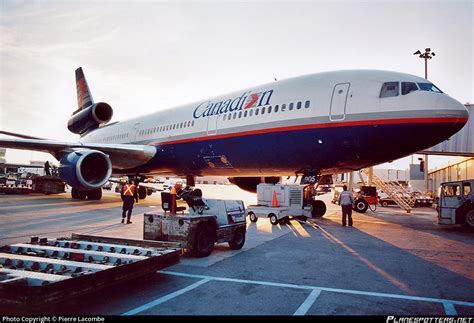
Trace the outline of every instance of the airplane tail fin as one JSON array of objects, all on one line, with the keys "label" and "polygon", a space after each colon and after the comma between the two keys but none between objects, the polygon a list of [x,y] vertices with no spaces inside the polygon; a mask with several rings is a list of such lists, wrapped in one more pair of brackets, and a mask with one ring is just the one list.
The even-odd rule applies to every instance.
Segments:
[{"label": "airplane tail fin", "polygon": [[85,77],[81,66],[75,71],[76,81],[77,92],[78,106],[78,110],[75,111],[74,114],[78,112],[83,109],[88,107],[94,103],[93,99],[91,94]]}]

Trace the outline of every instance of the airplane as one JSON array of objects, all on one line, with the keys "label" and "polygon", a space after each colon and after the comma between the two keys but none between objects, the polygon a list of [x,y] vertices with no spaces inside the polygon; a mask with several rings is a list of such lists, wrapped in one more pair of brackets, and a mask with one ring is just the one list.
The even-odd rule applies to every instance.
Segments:
[{"label": "airplane", "polygon": [[[311,74],[274,82],[135,118],[127,121],[109,123],[113,114],[112,106],[104,102],[95,103],[81,67],[75,70],[78,105],[68,122],[68,130],[80,136],[78,142],[65,142],[16,134],[20,139],[0,139],[0,147],[49,152],[60,161],[59,174],[72,188],[72,198],[101,199],[101,188],[111,175],[170,175],[185,176],[189,185],[194,186],[195,176],[229,176],[230,181],[241,188],[255,192],[257,183],[266,182],[276,183],[283,176],[306,175],[318,179],[326,175],[357,170],[397,159],[427,148],[447,139],[462,128],[468,120],[468,111],[461,103],[444,93],[428,80],[404,73],[375,70],[349,70]],[[326,207],[322,201],[310,200],[315,215],[324,214]]]}]

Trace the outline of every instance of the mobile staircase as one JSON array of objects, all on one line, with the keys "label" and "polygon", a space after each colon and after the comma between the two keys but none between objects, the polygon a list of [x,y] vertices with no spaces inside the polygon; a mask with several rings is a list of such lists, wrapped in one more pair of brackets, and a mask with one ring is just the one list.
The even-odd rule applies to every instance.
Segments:
[{"label": "mobile staircase", "polygon": [[[410,213],[412,208],[415,204],[416,199],[402,186],[389,180],[385,181],[381,178],[373,174],[373,178],[372,180],[376,187],[383,190],[399,207],[403,209],[408,213]],[[368,178],[369,174],[368,169],[361,169],[359,172],[365,174]]]}]

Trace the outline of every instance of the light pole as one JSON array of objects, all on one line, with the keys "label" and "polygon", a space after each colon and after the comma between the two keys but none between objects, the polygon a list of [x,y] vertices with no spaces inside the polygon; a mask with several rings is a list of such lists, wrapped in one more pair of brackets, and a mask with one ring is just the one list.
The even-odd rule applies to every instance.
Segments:
[{"label": "light pole", "polygon": [[[431,51],[431,49],[430,48],[426,48],[424,54],[423,52],[422,54],[420,50],[418,50],[412,55],[419,55],[419,58],[423,58],[425,62],[425,79],[428,79],[428,67],[427,63],[428,59],[432,59],[435,55],[435,53]],[[425,192],[429,192],[428,181],[428,155],[425,155],[424,166],[424,180]]]},{"label": "light pole", "polygon": [[419,55],[419,58],[423,58],[425,62],[425,79],[428,79],[427,68],[427,63],[428,59],[432,59],[435,55],[435,53],[430,51],[432,50],[430,48],[426,48],[424,53],[420,53],[422,52],[419,50],[412,54],[414,55]]}]

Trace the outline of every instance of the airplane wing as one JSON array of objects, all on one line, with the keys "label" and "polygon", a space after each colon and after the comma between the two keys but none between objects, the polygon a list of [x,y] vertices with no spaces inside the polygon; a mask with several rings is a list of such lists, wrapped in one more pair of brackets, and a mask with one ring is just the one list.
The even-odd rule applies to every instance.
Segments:
[{"label": "airplane wing", "polygon": [[112,162],[114,168],[123,169],[127,169],[137,167],[144,164],[154,157],[157,151],[154,146],[126,144],[85,143],[77,142],[74,143],[43,139],[6,139],[0,138],[0,147],[7,148],[29,150],[45,152],[52,154],[59,160],[64,155],[72,151],[88,149],[101,151],[109,156]]}]

